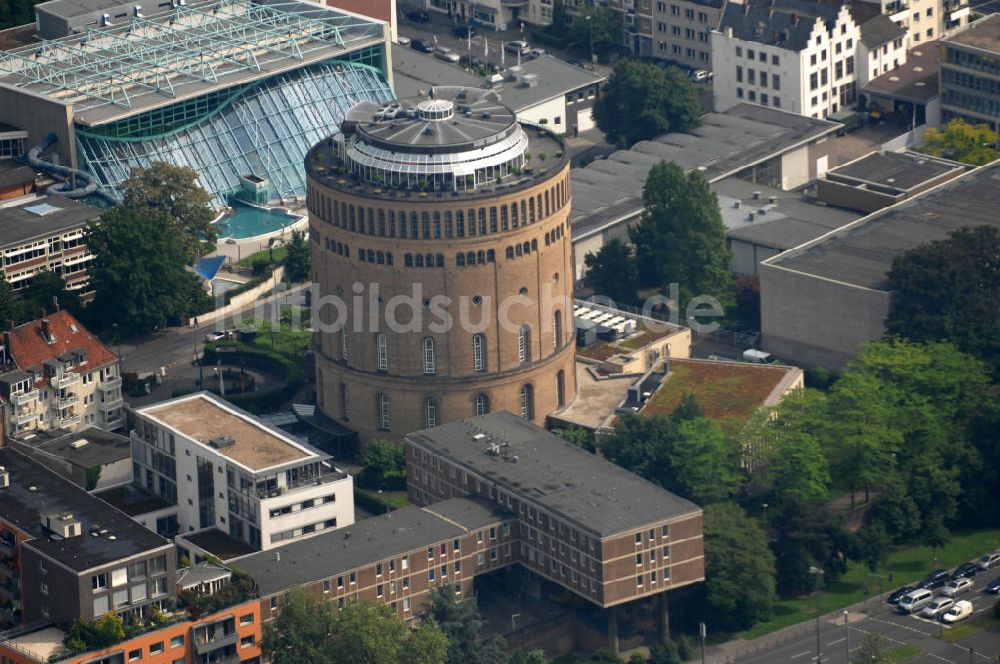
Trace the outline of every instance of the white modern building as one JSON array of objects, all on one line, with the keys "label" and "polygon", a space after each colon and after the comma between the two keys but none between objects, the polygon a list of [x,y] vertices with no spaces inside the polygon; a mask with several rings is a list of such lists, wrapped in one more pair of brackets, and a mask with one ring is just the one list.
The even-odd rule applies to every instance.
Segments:
[{"label": "white modern building", "polygon": [[969,0],[858,0],[863,3],[875,5],[881,13],[906,30],[909,41],[912,46],[939,39],[947,33],[968,24],[970,13]]},{"label": "white modern building", "polygon": [[494,30],[517,30],[521,24],[546,25],[551,24],[554,0],[424,0],[424,6],[429,10],[445,13],[455,18],[459,23],[471,23]]},{"label": "white modern building", "polygon": [[[823,118],[855,105],[859,88],[858,55],[862,32],[849,4],[839,6],[798,0],[777,0],[765,2],[749,0],[744,4],[728,3],[724,11],[719,30],[712,33],[712,61],[715,74],[714,95],[714,110],[721,113],[743,101],[778,108],[814,118]],[[905,62],[905,44],[900,45],[901,62]]]},{"label": "white modern building", "polygon": [[353,477],[333,467],[329,456],[264,423],[209,392],[200,392],[134,410],[135,426],[131,433],[134,483],[176,505],[178,532],[185,533],[215,528],[260,551],[331,529],[351,525],[354,519]]}]

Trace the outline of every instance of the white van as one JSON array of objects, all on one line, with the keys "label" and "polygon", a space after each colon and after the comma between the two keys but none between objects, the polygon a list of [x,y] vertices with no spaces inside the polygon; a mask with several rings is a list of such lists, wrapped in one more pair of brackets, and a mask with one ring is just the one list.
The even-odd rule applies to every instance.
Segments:
[{"label": "white van", "polygon": [[897,609],[900,613],[907,614],[911,614],[921,609],[930,603],[934,596],[932,591],[927,589],[918,589],[909,593],[902,598],[898,604]]},{"label": "white van", "polygon": [[742,356],[744,362],[767,364],[772,364],[775,360],[771,354],[757,349],[749,349],[744,351]]}]

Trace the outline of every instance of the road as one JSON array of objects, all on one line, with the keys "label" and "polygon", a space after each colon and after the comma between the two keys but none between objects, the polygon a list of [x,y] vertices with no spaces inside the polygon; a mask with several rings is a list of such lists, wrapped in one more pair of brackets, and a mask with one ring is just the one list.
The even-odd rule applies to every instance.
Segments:
[{"label": "road", "polygon": [[[124,358],[124,371],[142,373],[152,371],[158,371],[161,366],[168,370],[181,364],[188,365],[192,363],[196,352],[200,353],[206,333],[219,329],[229,329],[235,326],[238,321],[253,318],[267,320],[274,320],[281,307],[289,305],[300,305],[304,303],[302,284],[280,294],[277,298],[273,295],[258,301],[225,318],[197,326],[164,329],[144,337],[136,343],[121,344],[120,353]],[[278,307],[274,306],[277,299]]]},{"label": "road", "polygon": [[[881,634],[895,647],[908,644],[920,649],[923,654],[905,661],[909,664],[981,664],[1000,661],[1000,630],[985,631],[954,643],[947,642],[939,636],[953,627],[914,615],[900,615],[889,605],[873,597],[868,603],[869,613],[858,612],[847,614],[848,625],[841,613],[824,617],[819,624],[819,641],[823,664],[848,664],[848,638],[851,652],[856,651],[865,635],[871,633]],[[745,649],[737,647],[734,661],[740,664],[807,664],[817,661],[817,634],[814,622],[801,625],[787,638],[750,654],[743,654]],[[997,568],[989,572],[980,573],[976,576],[974,590],[959,597],[973,602],[976,617],[992,610],[998,596],[983,593],[982,588],[1000,572]],[[765,642],[768,637],[764,637],[758,642]]]}]

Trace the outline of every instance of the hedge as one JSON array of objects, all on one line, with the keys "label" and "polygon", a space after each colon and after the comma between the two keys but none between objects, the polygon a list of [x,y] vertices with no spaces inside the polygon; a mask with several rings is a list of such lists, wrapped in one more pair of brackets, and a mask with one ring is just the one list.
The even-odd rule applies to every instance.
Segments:
[{"label": "hedge", "polygon": [[354,489],[354,497],[356,506],[359,506],[374,515],[382,514],[408,505],[409,503],[405,497],[385,494],[365,490],[355,486]]},{"label": "hedge", "polygon": [[570,45],[572,39],[568,36],[559,36],[553,35],[543,29],[537,29],[532,32],[533,41],[555,48],[562,49],[567,49]]},{"label": "hedge", "polygon": [[210,344],[206,345],[202,360],[203,365],[212,365],[219,362],[228,366],[238,366],[242,365],[278,375],[283,382],[282,386],[245,395],[235,395],[225,397],[232,403],[252,413],[257,414],[273,410],[293,397],[305,381],[304,368],[288,360],[279,354],[262,349],[249,347],[239,342],[226,342],[225,347],[236,348],[233,352],[218,352],[218,346]]},{"label": "hedge", "polygon": [[249,280],[234,288],[226,291],[223,295],[224,300],[224,304],[229,304],[233,297],[257,287],[266,282],[273,274],[274,265],[268,265],[266,270],[261,274],[257,274]]},{"label": "hedge", "polygon": [[399,473],[391,473],[381,475],[377,473],[372,473],[365,469],[360,472],[355,478],[355,482],[360,486],[364,488],[376,490],[384,485],[384,489],[391,491],[406,491],[406,475],[405,470]]}]

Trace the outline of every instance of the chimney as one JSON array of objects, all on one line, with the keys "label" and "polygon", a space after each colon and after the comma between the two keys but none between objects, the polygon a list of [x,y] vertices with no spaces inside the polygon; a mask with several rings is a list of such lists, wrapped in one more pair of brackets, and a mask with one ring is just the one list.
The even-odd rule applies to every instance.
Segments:
[{"label": "chimney", "polygon": [[7,329],[11,331],[15,329],[15,321],[9,319],[7,322]]},{"label": "chimney", "polygon": [[797,26],[798,24],[799,18],[798,14],[793,12],[791,15],[791,22],[793,26]]},{"label": "chimney", "polygon": [[49,321],[47,317],[43,317],[41,320],[41,329],[44,340],[48,343],[52,343],[52,339]]},{"label": "chimney", "polygon": [[744,2],[743,7],[743,14],[744,16],[748,15],[749,9],[749,2]]}]

